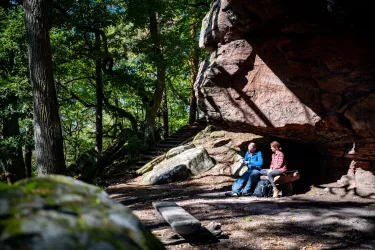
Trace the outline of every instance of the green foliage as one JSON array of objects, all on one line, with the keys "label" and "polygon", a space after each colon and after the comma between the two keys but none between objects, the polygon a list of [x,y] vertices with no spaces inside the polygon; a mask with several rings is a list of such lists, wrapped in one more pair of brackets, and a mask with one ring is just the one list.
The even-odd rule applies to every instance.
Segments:
[{"label": "green foliage", "polygon": [[[3,126],[0,135],[0,161],[3,165],[7,165],[7,161],[13,152],[22,147],[33,144],[32,114],[31,91],[31,87],[28,80],[27,73],[27,58],[26,37],[23,16],[23,12],[22,7],[18,6],[10,9],[0,8],[0,122]],[[14,122],[18,120],[19,131],[14,132]]]},{"label": "green foliage", "polygon": [[[198,39],[200,22],[208,9],[210,1],[184,0],[129,0],[125,1],[111,0],[86,0],[80,1],[62,0],[53,2],[50,17],[51,21],[50,34],[52,49],[54,76],[58,94],[59,106],[63,129],[65,157],[67,167],[73,163],[84,153],[91,152],[95,146],[95,113],[96,106],[95,83],[95,60],[102,60],[104,97],[108,101],[104,103],[103,126],[103,146],[104,150],[114,144],[125,129],[130,131],[128,143],[129,153],[136,155],[148,146],[143,144],[143,133],[147,103],[154,98],[157,66],[161,60],[160,55],[156,53],[149,31],[150,13],[157,13],[158,39],[166,70],[166,84],[167,90],[170,133],[187,124],[189,113],[189,98],[191,90],[191,56],[201,58],[205,55],[198,51]],[[0,122],[16,116],[20,127],[20,135],[4,137],[4,128],[0,124],[0,150],[22,147],[33,144],[32,103],[31,87],[28,78],[28,66],[26,38],[22,6],[12,3],[0,8]],[[156,130],[162,132],[162,118],[160,110],[156,119]],[[99,31],[102,42],[99,49],[95,43],[95,36]],[[134,131],[129,116],[135,117],[138,132]],[[198,30],[195,34],[191,32],[194,27]]]}]

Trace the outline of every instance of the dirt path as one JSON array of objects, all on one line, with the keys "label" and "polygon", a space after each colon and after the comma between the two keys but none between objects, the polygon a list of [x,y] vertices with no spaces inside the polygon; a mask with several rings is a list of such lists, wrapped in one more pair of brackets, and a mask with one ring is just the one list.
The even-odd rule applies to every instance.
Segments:
[{"label": "dirt path", "polygon": [[313,188],[307,193],[277,199],[249,197],[231,198],[224,196],[224,192],[230,189],[233,179],[226,176],[206,176],[183,182],[156,186],[139,186],[135,179],[123,184],[112,185],[106,190],[114,199],[128,207],[158,236],[163,235],[170,227],[156,214],[151,204],[152,201],[161,200],[169,200],[174,201],[188,211],[205,225],[211,222],[219,222],[222,226],[222,230],[229,236],[216,243],[201,245],[192,245],[187,243],[166,247],[170,249],[375,249],[375,199],[362,197],[340,189],[333,189],[334,192],[328,192],[321,188]]}]

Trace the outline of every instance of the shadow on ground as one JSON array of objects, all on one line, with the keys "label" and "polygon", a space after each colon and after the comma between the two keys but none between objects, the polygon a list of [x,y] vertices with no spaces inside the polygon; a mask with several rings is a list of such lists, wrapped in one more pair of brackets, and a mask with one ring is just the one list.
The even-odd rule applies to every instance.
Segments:
[{"label": "shadow on ground", "polygon": [[[305,248],[324,249],[374,249],[375,243],[375,200],[369,197],[361,197],[352,190],[339,189],[326,191],[322,188],[313,188],[307,193],[278,199],[249,197],[231,198],[224,196],[224,192],[230,189],[233,179],[225,176],[210,176],[194,180],[178,183],[155,186],[140,186],[135,183],[123,184],[109,187],[106,191],[117,201],[128,207],[157,235],[161,235],[169,226],[154,210],[151,203],[158,200],[167,200],[174,201],[206,225],[211,222],[218,222],[222,224],[222,229],[229,237],[216,243],[199,245],[199,249],[301,249]],[[197,244],[186,244],[178,245],[179,249],[194,249]],[[169,249],[175,249],[177,246],[168,246]]]}]

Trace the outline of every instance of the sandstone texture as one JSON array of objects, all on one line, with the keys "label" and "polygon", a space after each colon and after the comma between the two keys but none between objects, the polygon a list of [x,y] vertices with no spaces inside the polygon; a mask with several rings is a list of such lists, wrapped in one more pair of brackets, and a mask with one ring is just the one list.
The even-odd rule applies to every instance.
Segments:
[{"label": "sandstone texture", "polygon": [[0,186],[0,249],[8,250],[29,249],[46,250],[51,249],[61,250],[72,249],[114,249],[165,249],[160,241],[153,236],[129,209],[111,199],[106,193],[99,188],[69,177],[61,176],[48,176],[23,180],[11,186]]},{"label": "sandstone texture", "polygon": [[252,131],[258,134],[276,136],[297,140],[316,145],[320,153],[332,157],[322,164],[345,166],[347,169],[353,160],[361,160],[369,163],[369,171],[375,172],[375,56],[375,31],[371,26],[371,9],[370,1],[357,2],[341,0],[318,0],[314,1],[282,0],[263,1],[229,0],[215,0],[203,21],[199,45],[212,53],[208,58],[202,62],[194,88],[198,103],[210,123],[226,125],[231,131],[244,132]]}]

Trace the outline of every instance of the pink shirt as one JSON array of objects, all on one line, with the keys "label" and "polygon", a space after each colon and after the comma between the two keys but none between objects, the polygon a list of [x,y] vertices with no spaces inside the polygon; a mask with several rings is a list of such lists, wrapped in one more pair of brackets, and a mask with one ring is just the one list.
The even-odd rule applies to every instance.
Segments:
[{"label": "pink shirt", "polygon": [[286,163],[284,158],[284,154],[280,151],[279,150],[272,154],[272,159],[270,168],[273,170],[279,170],[284,173],[288,170],[287,169]]}]

